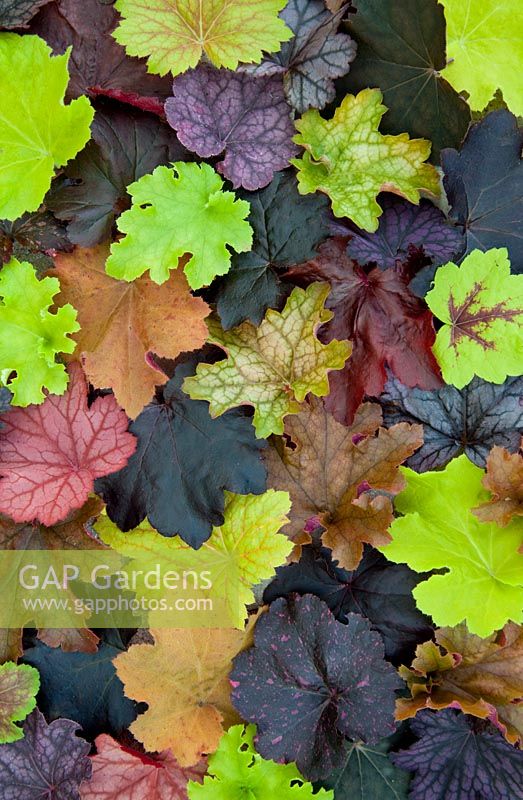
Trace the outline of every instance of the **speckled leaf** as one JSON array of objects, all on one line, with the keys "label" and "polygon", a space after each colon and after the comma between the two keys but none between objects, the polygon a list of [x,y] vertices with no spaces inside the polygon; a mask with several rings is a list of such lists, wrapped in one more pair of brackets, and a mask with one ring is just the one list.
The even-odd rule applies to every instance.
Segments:
[{"label": "speckled leaf", "polygon": [[0,0],[0,28],[10,29],[23,28],[27,27],[29,22],[39,9],[51,0]]},{"label": "speckled leaf", "polygon": [[501,447],[494,447],[487,458],[487,473],[483,480],[483,485],[492,495],[490,500],[473,509],[473,513],[482,521],[487,522],[493,521],[502,526],[508,524],[514,516],[523,516],[523,454],[521,450],[517,453],[512,454]]},{"label": "speckled leaf", "polygon": [[6,220],[0,221],[0,262],[7,262],[13,257],[19,261],[27,261],[33,265],[37,273],[52,266],[52,256],[56,251],[69,252],[74,248],[66,233],[65,225],[58,221],[49,211],[41,210],[31,214],[25,214],[12,222]]},{"label": "speckled leaf", "polygon": [[24,720],[36,706],[36,696],[40,683],[38,671],[28,665],[20,665],[10,662],[6,662],[0,666],[0,743],[3,744],[16,741],[24,737],[22,730],[16,723]]}]

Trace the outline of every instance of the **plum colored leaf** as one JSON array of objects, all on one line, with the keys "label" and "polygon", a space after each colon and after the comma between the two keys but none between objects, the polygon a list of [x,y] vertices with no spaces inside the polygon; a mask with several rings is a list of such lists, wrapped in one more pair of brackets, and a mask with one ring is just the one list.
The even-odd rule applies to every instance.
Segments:
[{"label": "plum colored leaf", "polygon": [[387,426],[400,422],[423,423],[423,444],[405,463],[416,471],[423,472],[443,466],[452,458],[463,452],[478,466],[484,467],[489,452],[494,445],[503,446],[511,452],[517,451],[523,430],[523,377],[508,378],[503,384],[495,385],[476,377],[460,391],[451,385],[435,391],[408,388],[390,374],[384,392],[378,399],[383,409],[384,421]]},{"label": "plum colored leaf", "polygon": [[119,743],[106,734],[100,734],[95,741],[97,753],[91,757],[92,771],[92,778],[81,785],[80,790],[81,800],[188,800],[186,785],[189,780],[201,782],[206,769],[205,761],[192,768],[181,768],[176,760],[168,750],[153,757],[134,750]]},{"label": "plum colored leaf", "polygon": [[504,99],[514,114],[523,115],[523,104],[521,96],[521,73],[523,65],[523,44],[514,23],[519,17],[521,9],[517,0],[484,0],[479,4],[464,4],[456,0],[441,0],[445,12],[448,60],[441,73],[457,91],[467,91],[470,108],[480,111],[485,108],[498,89],[502,90]]},{"label": "plum colored leaf", "polygon": [[256,730],[255,725],[237,725],[232,727],[221,738],[217,751],[210,756],[208,774],[201,783],[190,782],[188,788],[189,800],[201,800],[223,798],[230,800],[241,800],[247,796],[251,800],[264,800],[271,795],[281,800],[334,800],[334,794],[323,789],[314,792],[312,786],[305,781],[294,764],[279,764],[262,758],[255,750],[254,741]]},{"label": "plum colored leaf", "polygon": [[442,151],[441,161],[444,172],[444,185],[450,206],[450,216],[463,231],[466,242],[466,252],[470,253],[474,249],[487,250],[493,247],[507,247],[514,272],[523,271],[523,241],[521,235],[521,220],[523,213],[523,199],[520,186],[522,178],[521,153],[523,145],[523,130],[519,130],[517,119],[505,109],[491,113],[471,128],[459,152],[452,149]]},{"label": "plum colored leaf", "polygon": [[409,748],[393,755],[392,759],[397,766],[415,773],[411,783],[409,796],[410,800],[495,800],[514,800],[520,795],[523,778],[523,752],[506,743],[502,737],[487,726],[452,710],[447,710],[437,713],[425,711],[411,725],[412,731],[420,739]]},{"label": "plum colored leaf", "polygon": [[322,345],[315,335],[319,326],[330,319],[332,314],[323,307],[330,288],[326,283],[314,283],[306,289],[295,288],[281,313],[270,309],[257,329],[249,321],[228,332],[223,331],[217,320],[211,318],[209,325],[209,341],[220,346],[229,357],[212,365],[200,364],[194,377],[186,378],[183,389],[194,399],[208,400],[211,415],[215,417],[236,406],[247,403],[255,408],[253,422],[258,438],[264,438],[272,433],[283,434],[283,418],[288,414],[297,413],[308,392],[322,397],[329,392],[328,375],[330,370],[341,369],[350,353],[349,342],[333,340],[327,345]]},{"label": "plum colored leaf", "polygon": [[523,515],[523,455],[521,451],[513,454],[501,447],[494,447],[487,458],[487,473],[483,480],[483,485],[492,495],[490,500],[473,509],[473,513],[483,522],[495,522],[501,526],[507,525],[513,517]]},{"label": "plum colored leaf", "polygon": [[481,483],[484,472],[462,455],[452,461],[443,471],[418,474],[407,468],[402,468],[408,487],[395,499],[396,508],[403,516],[394,520],[389,529],[392,542],[383,548],[384,556],[397,563],[406,563],[416,571],[446,569],[447,573],[435,575],[417,585],[412,593],[420,610],[431,615],[436,625],[457,625],[465,620],[471,633],[486,637],[509,621],[523,622],[523,554],[517,553],[523,537],[523,521],[513,521],[504,528],[481,522],[470,512],[487,494]]},{"label": "plum colored leaf", "polygon": [[288,271],[286,278],[303,283],[318,280],[327,280],[333,287],[325,305],[333,312],[333,317],[319,334],[323,342],[335,339],[350,339],[353,347],[351,357],[342,369],[330,376],[330,392],[325,405],[340,423],[349,424],[365,395],[378,396],[384,389],[387,365],[406,385],[434,389],[441,386],[440,370],[431,349],[436,337],[431,314],[423,301],[413,295],[408,287],[408,277],[393,269],[383,271],[375,267],[369,273],[346,256],[344,239],[337,238],[324,242],[313,259]]},{"label": "plum colored leaf", "polygon": [[48,210],[41,210],[31,214],[25,214],[14,221],[0,220],[0,263],[6,263],[13,257],[19,261],[29,261],[35,268],[37,273],[52,266],[52,255],[56,252],[70,252],[73,248],[66,232],[65,225],[58,221]]},{"label": "plum colored leaf", "polygon": [[38,800],[42,798],[49,800],[80,800],[79,787],[82,781],[88,780],[91,774],[91,766],[88,756],[90,744],[76,734],[80,726],[68,719],[57,719],[48,725],[42,713],[36,708],[24,723],[24,739],[0,748],[0,792],[3,800]]},{"label": "plum colored leaf", "polygon": [[132,282],[118,281],[106,274],[104,267],[108,249],[105,245],[91,250],[76,249],[72,255],[57,257],[55,273],[60,281],[60,294],[56,302],[60,306],[69,301],[77,308],[80,330],[75,336],[77,355],[81,357],[86,376],[95,387],[112,387],[117,401],[133,419],[153,397],[155,386],[167,382],[167,376],[159,370],[149,356],[150,351],[161,357],[176,358],[181,352],[194,350],[205,343],[208,333],[204,319],[211,312],[205,301],[190,294],[185,276],[179,271],[172,273],[167,282],[159,286],[145,275]]},{"label": "plum colored leaf", "polygon": [[[81,97],[64,106],[63,98],[68,79],[69,54],[53,57],[47,44],[37,36],[22,36],[12,33],[3,33],[0,42],[0,82],[2,86],[2,109],[0,116],[0,219],[16,220],[24,212],[37,210],[50,186],[55,167],[63,166],[81,150],[90,138],[90,127],[95,111],[86,97]],[[34,90],[34,75],[38,75],[38,91]]]},{"label": "plum colored leaf", "polygon": [[356,56],[356,46],[348,35],[336,32],[349,4],[342,1],[332,14],[321,0],[290,0],[279,15],[294,33],[294,37],[290,41],[283,44],[279,52],[266,56],[260,64],[243,68],[255,75],[282,75],[284,91],[289,102],[300,114],[311,107],[321,109],[335,97],[334,80],[348,72],[349,66]]},{"label": "plum colored leaf", "polygon": [[14,742],[23,738],[23,730],[14,723],[22,721],[32,712],[36,705],[36,696],[40,683],[38,671],[29,665],[20,665],[10,662],[6,662],[0,666],[0,744]]},{"label": "plum colored leaf", "polygon": [[204,54],[216,66],[234,70],[240,62],[259,62],[263,51],[271,52],[279,49],[281,43],[292,38],[292,32],[278,15],[286,0],[173,0],[153,0],[152,6],[144,6],[137,0],[117,0],[116,7],[123,18],[113,35],[117,42],[124,45],[128,54],[134,56],[148,56],[148,71],[164,75],[169,71],[175,76],[196,66]]},{"label": "plum colored leaf", "polygon": [[125,652],[119,654],[114,663],[119,677],[123,682],[127,696],[148,703],[148,710],[131,725],[130,731],[150,751],[170,750],[183,768],[197,764],[203,754],[213,752],[217,747],[223,731],[222,723],[226,726],[236,720],[230,701],[230,687],[227,676],[231,667],[231,661],[243,645],[244,631],[223,628],[219,629],[197,629],[150,629],[155,644],[134,644]]},{"label": "plum colored leaf", "polygon": [[[11,407],[12,393],[8,389],[4,387],[0,387],[0,415],[2,415],[9,411]],[[0,429],[2,428],[2,424],[0,420]]]},{"label": "plum colored leaf", "polygon": [[71,511],[82,506],[93,490],[95,478],[104,476],[121,469],[136,449],[136,440],[127,430],[128,420],[112,396],[99,397],[88,408],[86,380],[79,365],[74,363],[70,368],[70,386],[63,396],[49,395],[41,406],[32,406],[26,409],[14,409],[2,418],[4,426],[0,433],[0,511],[8,515],[16,522],[30,522],[36,519],[48,527],[65,519]]},{"label": "plum colored leaf", "polygon": [[[230,268],[231,253],[227,248],[227,244],[237,252],[249,251],[252,241],[252,230],[246,219],[249,212],[248,202],[237,200],[233,192],[222,191],[223,181],[210,165],[176,162],[170,168],[161,166],[127,187],[134,204],[119,217],[117,224],[124,237],[112,245],[106,268],[108,275],[131,282],[149,269],[151,279],[160,285],[169,279],[169,270],[178,268],[180,257],[189,252],[192,256],[185,264],[184,270],[191,288],[197,289],[209,284],[216,276],[225,274]],[[172,225],[172,218],[176,218],[176,226]]]},{"label": "plum colored leaf", "polygon": [[375,197],[382,191],[395,193],[416,204],[420,201],[420,190],[435,196],[439,195],[439,176],[434,167],[425,163],[430,153],[430,142],[423,139],[410,139],[407,133],[398,136],[382,135],[378,129],[382,117],[387,109],[381,104],[382,94],[378,89],[365,89],[356,96],[346,95],[330,120],[324,120],[316,109],[307,111],[296,123],[298,133],[293,140],[305,148],[303,158],[290,160],[298,170],[298,188],[303,195],[320,190],[331,197],[333,214],[338,217],[348,216],[359,227],[371,232],[376,230],[381,209]]},{"label": "plum colored leaf", "polygon": [[435,0],[357,0],[357,14],[349,16],[348,30],[357,43],[357,57],[347,77],[339,81],[338,91],[355,93],[369,86],[377,86],[382,91],[387,109],[381,128],[387,134],[399,134],[407,130],[411,135],[431,140],[434,160],[438,160],[441,147],[458,147],[467,131],[470,120],[470,111],[465,101],[440,74],[447,61],[445,49],[445,20],[442,6]]},{"label": "plum colored leaf", "polygon": [[287,530],[289,536],[300,539],[307,520],[317,516],[324,527],[323,541],[343,568],[354,569],[361,560],[364,541],[377,545],[390,541],[387,529],[393,518],[391,496],[403,488],[403,480],[397,468],[422,443],[421,428],[403,423],[387,430],[380,428],[381,414],[378,405],[365,404],[360,408],[352,426],[346,427],[335,421],[319,401],[314,401],[286,421],[285,434],[290,444],[278,443],[267,451],[268,485],[289,491],[292,501],[291,524]]},{"label": "plum colored leaf", "polygon": [[167,121],[176,132],[181,142],[191,151],[204,158],[226,154],[217,165],[218,171],[232,183],[233,188],[243,187],[253,191],[269,184],[275,172],[286,167],[290,158],[298,153],[292,141],[294,128],[280,79],[276,76],[256,78],[246,73],[217,70],[209,66],[203,65],[175,78],[173,85],[173,97],[166,100],[165,107]]},{"label": "plum colored leaf", "polygon": [[381,269],[394,268],[398,262],[407,262],[413,249],[422,249],[425,256],[438,265],[449,261],[463,250],[463,238],[460,230],[450,225],[440,210],[427,201],[422,200],[419,205],[415,206],[400,198],[385,195],[382,205],[383,211],[376,233],[369,233],[357,229],[351,236],[347,249],[348,256],[361,264],[374,263]]},{"label": "plum colored leaf", "polygon": [[311,781],[325,777],[343,763],[345,736],[372,744],[393,731],[394,690],[400,688],[401,682],[390,665],[384,659],[383,643],[379,634],[371,630],[369,622],[358,614],[348,614],[347,625],[337,622],[326,604],[312,594],[287,600],[279,599],[272,603],[268,612],[260,617],[254,630],[254,646],[236,656],[230,677],[233,703],[244,720],[256,723],[258,732],[256,744],[259,753],[265,758],[277,761],[294,761],[302,774]]},{"label": "plum colored leaf", "polygon": [[0,0],[0,28],[9,29],[22,28],[26,28],[29,22],[39,9],[51,0]]},{"label": "plum colored leaf", "polygon": [[45,550],[103,549],[103,543],[86,533],[86,525],[102,511],[103,504],[98,497],[90,496],[86,503],[80,508],[72,512],[63,520],[49,527],[44,526],[33,520],[29,523],[16,523],[7,517],[0,516],[0,550],[10,549]]},{"label": "plum colored leaf", "polygon": [[520,375],[523,371],[523,275],[511,275],[506,248],[483,251],[476,250],[469,254],[459,266],[451,262],[439,268],[436,274],[433,287],[425,299],[433,314],[444,323],[437,333],[433,351],[441,367],[444,381],[461,389],[476,375],[494,383],[501,383],[509,376]]},{"label": "plum colored leaf", "polygon": [[116,217],[131,204],[126,187],[160,165],[164,165],[176,160],[184,160],[185,150],[177,140],[175,135],[160,119],[132,110],[109,109],[97,112],[92,127],[92,139],[85,148],[64,170],[65,180],[58,181],[46,199],[47,205],[59,219],[68,221],[67,232],[71,242],[84,246],[91,246],[111,238],[112,229]]},{"label": "plum colored leaf", "polygon": [[8,386],[13,395],[13,405],[26,406],[44,402],[43,387],[56,394],[63,394],[67,385],[67,374],[62,364],[57,364],[55,358],[58,353],[73,353],[75,344],[70,335],[79,329],[74,308],[68,304],[54,313],[48,311],[60,287],[57,278],[45,278],[39,281],[31,264],[13,259],[0,270],[0,371],[9,376],[15,371],[17,376],[10,378]]},{"label": "plum colored leaf", "polygon": [[304,197],[298,193],[295,175],[289,172],[276,174],[268,187],[255,193],[241,193],[242,197],[248,201],[250,206],[249,222],[253,229],[253,244],[250,252],[233,255],[231,270],[219,281],[216,296],[217,308],[223,328],[227,330],[248,319],[256,325],[260,324],[267,309],[278,307],[286,294],[277,276],[285,269],[312,257],[318,244],[328,236],[327,212],[328,202],[327,197],[317,194]]}]

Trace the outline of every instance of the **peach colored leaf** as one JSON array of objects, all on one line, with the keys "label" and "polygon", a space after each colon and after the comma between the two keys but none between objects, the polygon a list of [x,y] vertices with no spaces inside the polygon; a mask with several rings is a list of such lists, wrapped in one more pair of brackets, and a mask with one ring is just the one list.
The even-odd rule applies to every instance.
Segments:
[{"label": "peach colored leaf", "polygon": [[494,522],[503,527],[507,525],[513,517],[523,515],[523,451],[512,454],[502,447],[496,446],[491,451],[487,460],[487,473],[482,481],[485,488],[492,493],[492,499],[476,507],[471,511],[483,522]]}]

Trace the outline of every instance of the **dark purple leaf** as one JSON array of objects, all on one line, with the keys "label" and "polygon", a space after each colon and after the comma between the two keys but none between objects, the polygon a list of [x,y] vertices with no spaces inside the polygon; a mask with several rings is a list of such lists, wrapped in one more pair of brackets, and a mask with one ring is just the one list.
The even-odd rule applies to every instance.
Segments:
[{"label": "dark purple leaf", "polygon": [[41,210],[34,213],[26,213],[14,221],[0,220],[0,263],[9,261],[12,257],[32,263],[38,272],[51,268],[54,264],[51,255],[55,252],[69,252],[74,248],[67,235],[65,226],[54,217],[49,211]]},{"label": "dark purple leaf", "polygon": [[[0,387],[0,415],[4,414],[11,409],[11,405],[12,393],[8,389],[4,387]],[[0,428],[2,428],[4,424],[0,423]]]},{"label": "dark purple leaf", "polygon": [[0,28],[7,29],[25,28],[31,19],[41,7],[51,0],[0,0]]}]

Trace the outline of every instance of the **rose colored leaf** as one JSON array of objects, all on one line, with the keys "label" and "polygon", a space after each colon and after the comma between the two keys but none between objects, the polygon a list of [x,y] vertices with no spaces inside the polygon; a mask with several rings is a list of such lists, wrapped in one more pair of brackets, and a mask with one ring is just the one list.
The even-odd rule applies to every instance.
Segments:
[{"label": "rose colored leaf", "polygon": [[507,525],[513,517],[523,515],[523,455],[521,451],[513,454],[501,447],[494,447],[487,459],[487,473],[483,480],[484,487],[493,494],[491,500],[473,509],[473,513],[482,521],[487,522],[493,521],[502,526]]}]

